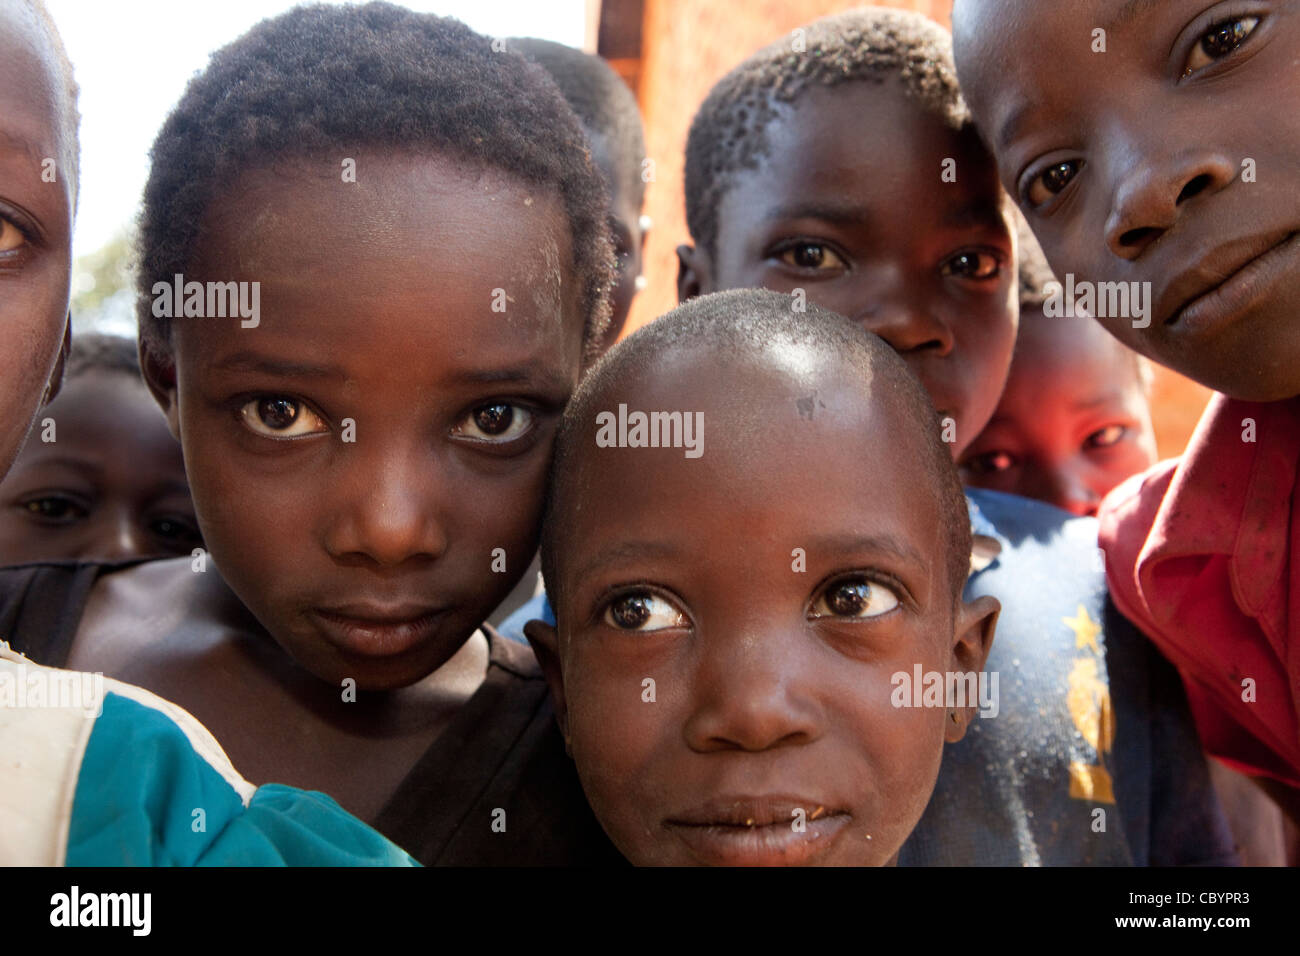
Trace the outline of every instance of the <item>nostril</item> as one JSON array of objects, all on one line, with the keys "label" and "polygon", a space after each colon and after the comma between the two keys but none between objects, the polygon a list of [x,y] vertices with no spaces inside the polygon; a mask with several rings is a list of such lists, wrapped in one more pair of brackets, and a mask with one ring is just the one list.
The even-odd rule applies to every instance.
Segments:
[{"label": "nostril", "polygon": [[1149,241],[1157,237],[1161,230],[1151,227],[1141,227],[1124,232],[1120,238],[1120,245],[1126,247],[1136,247],[1145,245]]},{"label": "nostril", "polygon": [[1208,174],[1202,174],[1194,178],[1185,185],[1177,200],[1178,205],[1206,190],[1212,184],[1212,177]]}]

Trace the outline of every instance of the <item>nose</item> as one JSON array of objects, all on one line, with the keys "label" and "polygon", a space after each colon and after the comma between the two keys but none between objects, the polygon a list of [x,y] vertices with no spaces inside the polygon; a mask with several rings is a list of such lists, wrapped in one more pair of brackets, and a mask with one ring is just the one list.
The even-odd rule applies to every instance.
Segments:
[{"label": "nose", "polygon": [[128,506],[114,508],[106,507],[101,509],[99,526],[90,540],[86,543],[80,558],[107,561],[128,560],[155,554],[157,550],[152,547],[145,528]]},{"label": "nose", "polygon": [[1095,516],[1102,496],[1090,484],[1080,468],[1066,464],[1043,470],[1036,483],[1036,487],[1026,496],[1044,500],[1077,516]]},{"label": "nose", "polygon": [[694,685],[695,702],[685,728],[686,744],[699,753],[733,750],[759,752],[779,747],[811,743],[820,736],[820,711],[802,663],[803,656],[812,652],[795,635],[749,630],[738,635],[700,641],[697,646],[701,655]]},{"label": "nose", "polygon": [[1226,187],[1236,176],[1237,167],[1230,159],[1202,146],[1195,146],[1177,153],[1161,155],[1159,148],[1146,148],[1141,161],[1128,163],[1114,193],[1111,212],[1105,227],[1107,245],[1113,254],[1123,259],[1133,260],[1174,225],[1187,204],[1196,197],[1212,194]]},{"label": "nose", "polygon": [[932,314],[923,304],[900,289],[869,299],[871,304],[857,311],[853,317],[856,322],[883,339],[896,351],[903,354],[924,350],[932,350],[941,355],[947,355],[953,347],[953,337],[951,328]]},{"label": "nose", "polygon": [[403,449],[376,439],[368,449],[354,448],[340,454],[337,465],[339,473],[333,485],[334,504],[329,508],[332,517],[327,527],[325,549],[336,561],[391,568],[413,560],[439,558],[447,548],[447,530],[442,519],[446,484],[427,445]]}]

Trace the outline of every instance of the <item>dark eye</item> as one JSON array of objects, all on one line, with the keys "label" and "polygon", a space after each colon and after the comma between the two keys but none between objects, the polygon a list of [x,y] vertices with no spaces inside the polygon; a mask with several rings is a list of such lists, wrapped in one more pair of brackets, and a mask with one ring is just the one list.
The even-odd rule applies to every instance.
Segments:
[{"label": "dark eye", "polygon": [[972,475],[988,475],[1006,471],[1015,465],[1015,459],[1011,454],[1000,451],[995,451],[973,456],[960,466]]},{"label": "dark eye", "polygon": [[952,275],[964,278],[979,280],[995,278],[1001,273],[1001,263],[998,257],[986,252],[972,251],[957,254],[945,262],[941,272],[945,275]]},{"label": "dark eye", "polygon": [[1212,26],[1203,34],[1190,53],[1182,76],[1189,76],[1216,61],[1226,57],[1238,48],[1257,26],[1260,21],[1258,17],[1241,17],[1223,21]]},{"label": "dark eye", "polygon": [[476,406],[453,430],[454,434],[484,442],[503,443],[511,441],[528,431],[534,420],[531,412],[520,406],[502,402]]},{"label": "dark eye", "polygon": [[89,510],[76,500],[62,495],[48,495],[37,498],[29,499],[21,503],[21,507],[29,516],[42,523],[55,524],[70,524],[88,516]]},{"label": "dark eye", "polygon": [[844,262],[835,252],[821,243],[809,242],[801,242],[786,248],[781,252],[779,257],[782,262],[797,268],[806,270],[825,271],[845,268]]},{"label": "dark eye", "polygon": [[286,396],[263,396],[247,402],[241,409],[241,417],[246,426],[255,433],[267,437],[279,439],[296,438],[328,431],[327,427],[321,418],[303,403]]},{"label": "dark eye", "polygon": [[620,630],[649,632],[690,626],[687,618],[676,605],[664,598],[649,592],[635,592],[617,597],[607,606],[604,616],[605,623]]},{"label": "dark eye", "polygon": [[1086,438],[1084,444],[1084,448],[1103,448],[1113,446],[1123,439],[1128,431],[1125,426],[1118,424],[1112,424],[1096,431]]},{"label": "dark eye", "polygon": [[895,608],[899,603],[898,596],[890,589],[880,584],[861,577],[852,577],[833,582],[825,589],[814,604],[810,617],[869,618],[879,616]]},{"label": "dark eye", "polygon": [[150,532],[169,545],[183,546],[185,553],[190,550],[189,544],[201,544],[201,537],[194,522],[177,516],[161,516],[150,520],[149,525]]},{"label": "dark eye", "polygon": [[1082,161],[1070,160],[1055,164],[1037,175],[1030,183],[1026,191],[1026,199],[1035,207],[1041,206],[1066,188],[1082,167]]}]

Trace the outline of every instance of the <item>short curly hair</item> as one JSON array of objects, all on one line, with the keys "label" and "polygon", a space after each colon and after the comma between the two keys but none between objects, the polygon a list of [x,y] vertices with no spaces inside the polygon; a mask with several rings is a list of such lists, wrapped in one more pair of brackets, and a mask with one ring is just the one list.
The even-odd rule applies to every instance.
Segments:
[{"label": "short curly hair", "polygon": [[543,67],[553,79],[585,128],[600,135],[608,142],[613,163],[620,181],[618,185],[630,195],[639,210],[644,202],[645,184],[640,174],[646,151],[642,118],[635,98],[628,86],[602,58],[562,44],[536,38],[511,38],[506,44]]},{"label": "short curly hair", "polygon": [[378,2],[362,6],[304,5],[262,22],[214,54],[206,69],[193,79],[156,137],[140,221],[137,299],[141,345],[168,355],[170,321],[153,316],[151,289],[189,266],[205,211],[220,191],[248,169],[325,150],[355,149],[358,144],[398,150],[425,150],[498,171],[554,192],[562,203],[572,235],[572,268],[579,285],[587,358],[594,356],[609,316],[608,292],[613,283],[615,260],[607,223],[605,190],[577,118],[545,71],[518,54],[494,49],[494,43],[458,21]]},{"label": "short curly hair", "polygon": [[[567,406],[556,434],[541,535],[541,561],[544,580],[555,604],[562,586],[559,565],[567,551],[564,538],[566,521],[582,492],[574,480],[576,457],[593,454],[594,444],[584,438],[598,410],[609,406],[612,394],[624,389],[630,377],[652,377],[681,353],[714,355],[717,362],[761,367],[782,361],[792,346],[809,346],[816,354],[840,361],[861,384],[865,401],[896,401],[910,432],[920,436],[920,456],[934,508],[941,517],[946,553],[941,557],[955,601],[960,601],[970,568],[972,537],[967,503],[949,446],[945,444],[927,393],[899,354],[883,340],[845,317],[808,302],[805,312],[791,315],[790,296],[764,289],[741,288],[694,297],[617,344],[583,378]],[[756,423],[763,416],[755,410]]]},{"label": "short curly hair", "polygon": [[98,333],[80,333],[73,337],[71,349],[66,363],[65,382],[85,373],[98,371],[122,374],[135,379],[143,387],[136,343],[132,338],[122,335]]},{"label": "short curly hair", "polygon": [[922,108],[941,117],[956,130],[970,123],[969,111],[959,89],[951,49],[951,36],[941,26],[915,12],[868,6],[820,19],[750,56],[716,83],[692,120],[686,149],[685,186],[687,223],[693,241],[712,256],[716,251],[718,209],[739,172],[757,169],[769,150],[767,131],[782,105],[794,104],[808,89],[861,81],[880,83],[895,77]]}]

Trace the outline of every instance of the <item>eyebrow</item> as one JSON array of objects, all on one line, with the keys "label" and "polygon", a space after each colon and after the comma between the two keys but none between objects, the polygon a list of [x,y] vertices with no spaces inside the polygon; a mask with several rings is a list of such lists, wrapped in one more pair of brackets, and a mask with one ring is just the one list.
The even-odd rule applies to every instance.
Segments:
[{"label": "eyebrow", "polygon": [[862,206],[846,203],[825,202],[789,205],[772,210],[764,218],[767,223],[794,219],[816,219],[839,225],[860,225],[869,222],[872,217],[869,210]]},{"label": "eyebrow", "polygon": [[875,535],[864,535],[849,533],[840,533],[810,540],[808,551],[831,553],[861,553],[868,552],[888,555],[919,568],[925,568],[934,562],[923,557],[919,551],[906,542],[892,535],[887,534]]},{"label": "eyebrow", "polygon": [[17,150],[23,153],[39,167],[47,157],[36,146],[32,141],[9,131],[0,129],[0,142],[11,149]]},{"label": "eyebrow", "polygon": [[240,352],[227,357],[215,363],[213,367],[218,370],[256,372],[278,377],[303,378],[327,378],[346,379],[347,375],[340,367],[329,365],[319,365],[298,362],[265,356],[249,352]]},{"label": "eyebrow", "polygon": [[982,199],[976,199],[946,213],[943,219],[944,225],[952,228],[993,227],[1003,224],[1002,211],[998,204]]},{"label": "eyebrow", "polygon": [[1161,0],[1126,0],[1122,8],[1108,21],[1103,22],[1103,27],[1108,33],[1117,28],[1125,26],[1141,16],[1147,13],[1158,4]]},{"label": "eyebrow", "polygon": [[549,388],[570,388],[574,385],[567,378],[550,368],[540,363],[527,363],[522,365],[500,368],[467,369],[456,372],[451,376],[453,381],[466,384],[537,383]]},{"label": "eyebrow", "polygon": [[1121,392],[1117,392],[1104,393],[1085,400],[1077,401],[1073,403],[1073,409],[1077,411],[1086,411],[1102,407],[1111,404],[1122,404],[1123,399]]},{"label": "eyebrow", "polygon": [[999,150],[1004,148],[1014,141],[1029,115],[1038,109],[1038,103],[1022,100],[1010,113],[1000,127],[997,137],[997,145]]},{"label": "eyebrow", "polygon": [[81,474],[95,479],[102,475],[103,470],[99,465],[84,459],[64,454],[56,454],[49,457],[37,457],[24,467],[39,467],[43,468],[52,466],[68,468]]},{"label": "eyebrow", "polygon": [[574,572],[576,580],[581,581],[603,567],[625,564],[644,559],[659,559],[677,557],[680,553],[680,548],[672,543],[660,541],[639,541],[634,540],[621,542],[596,551],[578,565]]}]

